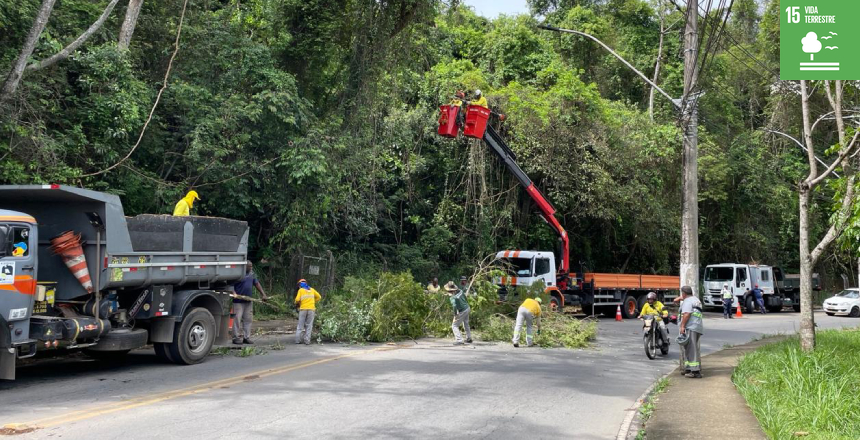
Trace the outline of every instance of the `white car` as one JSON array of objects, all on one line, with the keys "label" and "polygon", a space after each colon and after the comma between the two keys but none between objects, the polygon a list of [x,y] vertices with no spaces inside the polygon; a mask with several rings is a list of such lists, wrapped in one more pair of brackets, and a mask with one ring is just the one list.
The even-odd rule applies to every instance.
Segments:
[{"label": "white car", "polygon": [[823,306],[825,313],[830,316],[837,315],[845,315],[853,317],[860,317],[860,289],[856,288],[849,288],[830,298],[824,301]]}]

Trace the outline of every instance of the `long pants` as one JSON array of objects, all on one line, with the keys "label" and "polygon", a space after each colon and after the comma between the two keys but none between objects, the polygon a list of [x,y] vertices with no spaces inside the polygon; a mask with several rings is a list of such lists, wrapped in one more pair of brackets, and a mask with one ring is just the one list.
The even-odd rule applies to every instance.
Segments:
[{"label": "long pants", "polygon": [[298,344],[302,342],[306,344],[310,344],[311,336],[315,314],[315,310],[299,310],[298,321],[295,337],[295,343]]},{"label": "long pants", "polygon": [[669,336],[668,329],[665,323],[662,319],[658,318],[656,320],[658,328],[661,333],[663,340],[664,345],[669,343]]},{"label": "long pants", "polygon": [[724,318],[731,318],[732,312],[732,304],[733,302],[731,298],[724,298],[723,301],[723,308]]},{"label": "long pants", "polygon": [[767,314],[764,303],[763,298],[757,298],[756,300],[760,308],[760,313],[762,314]]},{"label": "long pants", "polygon": [[531,346],[533,343],[533,336],[532,328],[534,317],[531,311],[522,306],[519,307],[512,342],[514,343],[518,343],[520,338],[520,333],[524,320],[526,324],[526,335],[527,345]]},{"label": "long pants", "polygon": [[251,327],[253,312],[253,303],[251,302],[244,303],[240,302],[233,302],[233,309],[235,316],[233,322],[233,338],[250,338],[251,334]]},{"label": "long pants", "polygon": [[685,371],[689,371],[696,372],[701,371],[700,356],[700,338],[701,334],[688,330],[689,338],[687,345],[682,347],[681,355],[682,361],[682,366]]},{"label": "long pants", "polygon": [[452,328],[456,342],[463,342],[462,336],[459,328],[461,324],[464,326],[466,334],[467,339],[471,340],[471,334],[469,322],[470,308],[468,308],[463,311],[455,315],[452,324]]}]

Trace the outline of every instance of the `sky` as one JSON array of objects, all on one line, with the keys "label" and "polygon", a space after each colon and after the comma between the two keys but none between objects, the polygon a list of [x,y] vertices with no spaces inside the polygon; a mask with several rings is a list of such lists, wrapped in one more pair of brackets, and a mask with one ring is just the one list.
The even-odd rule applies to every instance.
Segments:
[{"label": "sky", "polygon": [[493,19],[502,14],[512,15],[524,13],[528,15],[529,11],[526,0],[465,0],[464,3],[473,7],[476,13],[485,17]]}]

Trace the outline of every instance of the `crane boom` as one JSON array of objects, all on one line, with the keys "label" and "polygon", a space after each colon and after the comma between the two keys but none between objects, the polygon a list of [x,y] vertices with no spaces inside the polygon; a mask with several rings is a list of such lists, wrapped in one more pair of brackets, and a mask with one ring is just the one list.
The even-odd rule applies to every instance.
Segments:
[{"label": "crane boom", "polygon": [[563,289],[567,288],[567,281],[569,274],[569,239],[567,233],[555,216],[555,209],[527,175],[520,167],[516,161],[516,156],[492,126],[488,125],[484,134],[483,139],[517,179],[526,192],[540,209],[542,217],[559,236],[561,243],[561,263],[557,275],[559,287]]}]

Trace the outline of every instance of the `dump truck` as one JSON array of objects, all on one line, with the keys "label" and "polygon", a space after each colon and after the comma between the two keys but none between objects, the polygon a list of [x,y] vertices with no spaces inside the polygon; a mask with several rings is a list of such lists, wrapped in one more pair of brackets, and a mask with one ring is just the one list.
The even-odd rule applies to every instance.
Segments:
[{"label": "dump truck", "polygon": [[[743,304],[746,313],[752,313],[757,306],[754,296],[751,291],[757,284],[761,290],[766,309],[771,312],[779,312],[785,307],[790,307],[795,311],[800,312],[800,290],[799,275],[793,274],[785,274],[780,267],[767,265],[734,263],[709,264],[705,269],[704,278],[703,302],[705,306],[714,307],[722,307],[721,291],[724,283],[728,285],[735,298],[733,307]],[[813,274],[813,290],[821,290],[818,274]]]},{"label": "dump truck", "polygon": [[[496,253],[496,259],[509,271],[509,276],[498,277],[495,281],[499,286],[500,297],[505,298],[509,286],[531,286],[536,283],[541,282],[551,299],[550,306],[561,311],[567,306],[576,306],[589,315],[599,313],[606,315],[614,314],[620,305],[622,317],[627,319],[636,317],[644,304],[648,293],[654,291],[661,300],[670,300],[676,297],[680,286],[680,277],[667,275],[600,273],[588,271],[582,263],[577,271],[572,271],[570,265],[570,246],[567,232],[556,217],[554,207],[517,163],[516,156],[499,133],[488,123],[493,112],[485,107],[471,105],[466,108],[465,121],[461,130],[464,136],[482,140],[514,176],[538,209],[542,219],[555,231],[559,241],[559,253],[522,250],[506,250]],[[462,109],[456,106],[440,106],[438,134],[443,137],[456,138],[460,131],[457,115]]]},{"label": "dump truck", "polygon": [[96,358],[118,358],[137,348],[152,344],[158,357],[173,363],[187,365],[204,361],[213,345],[227,343],[229,315],[231,305],[230,286],[245,275],[249,229],[246,222],[220,218],[190,216],[144,215],[126,218],[119,196],[106,193],[60,185],[0,185],[0,379],[14,380],[16,361],[47,351],[60,355],[81,351]]}]

